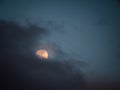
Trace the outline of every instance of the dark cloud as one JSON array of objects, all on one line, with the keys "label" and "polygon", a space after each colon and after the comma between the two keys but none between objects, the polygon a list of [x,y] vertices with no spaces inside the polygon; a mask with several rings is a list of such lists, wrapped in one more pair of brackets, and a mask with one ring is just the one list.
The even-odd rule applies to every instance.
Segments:
[{"label": "dark cloud", "polygon": [[[55,62],[54,63],[55,60],[51,61],[43,61],[35,57],[34,53],[31,48],[35,47],[37,44],[36,40],[39,38],[39,40],[42,40],[43,36],[45,36],[49,34],[49,31],[45,29],[32,24],[26,25],[23,26],[15,22],[7,21],[2,20],[4,21],[0,21],[0,66],[0,71],[1,75],[0,76],[1,85],[0,90],[45,90],[81,90],[84,86],[85,81],[84,80],[83,75],[80,71],[80,70],[75,69],[74,66],[71,65],[71,63]],[[61,55],[65,55],[61,50],[57,49]],[[58,58],[55,58],[56,59],[56,62]],[[64,58],[59,58],[61,59],[63,59]]]},{"label": "dark cloud", "polygon": [[0,4],[1,4],[5,1],[2,0],[0,0]]},{"label": "dark cloud", "polygon": [[116,0],[119,2],[120,4],[120,0]]},{"label": "dark cloud", "polygon": [[120,0],[117,0],[118,5],[120,5]]}]

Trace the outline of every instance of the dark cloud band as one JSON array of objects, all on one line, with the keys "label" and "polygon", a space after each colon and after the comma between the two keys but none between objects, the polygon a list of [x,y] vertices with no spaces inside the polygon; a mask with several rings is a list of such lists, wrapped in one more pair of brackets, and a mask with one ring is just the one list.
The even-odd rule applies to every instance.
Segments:
[{"label": "dark cloud band", "polygon": [[[1,77],[0,75],[1,82],[2,84],[0,88],[4,90],[9,90],[7,89],[16,90],[81,90],[84,86],[85,81],[84,81],[82,73],[78,70],[75,71],[75,67],[73,71],[73,68],[70,63],[57,62],[47,61],[43,61],[35,57],[31,49],[34,45],[33,44],[37,37],[39,36],[40,40],[43,38],[41,37],[49,33],[46,29],[32,25],[26,26],[22,26],[15,22],[1,21],[0,22],[0,50],[1,48],[0,55],[0,67]],[[56,59],[55,61],[60,58],[54,58]]]}]

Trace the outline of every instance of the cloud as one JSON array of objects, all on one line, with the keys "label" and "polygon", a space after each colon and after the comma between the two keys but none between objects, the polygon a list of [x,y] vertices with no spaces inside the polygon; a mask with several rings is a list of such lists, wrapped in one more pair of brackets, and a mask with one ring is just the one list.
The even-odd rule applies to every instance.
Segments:
[{"label": "cloud", "polygon": [[5,1],[2,0],[0,0],[0,4],[1,4]]},{"label": "cloud", "polygon": [[[50,60],[44,61],[41,60],[36,57],[35,56],[33,50],[32,52],[32,48],[36,45],[37,42],[36,41],[39,37],[39,40],[42,40],[44,36],[49,35],[50,33],[47,29],[31,24],[23,26],[18,23],[10,21],[6,21],[2,20],[0,22],[0,62],[0,74],[1,72],[0,79],[2,84],[0,88],[6,90],[4,89],[9,90],[9,89],[14,90],[79,90],[83,88],[85,83],[82,72],[81,71],[76,69],[72,63],[64,63],[62,59],[65,59],[56,57],[55,60],[51,61]],[[57,50],[56,50],[61,56],[62,58],[62,55],[65,55],[63,51],[57,47]],[[61,59],[61,62],[57,62],[57,59]]]},{"label": "cloud", "polygon": [[120,0],[116,0],[119,2],[120,4]]}]

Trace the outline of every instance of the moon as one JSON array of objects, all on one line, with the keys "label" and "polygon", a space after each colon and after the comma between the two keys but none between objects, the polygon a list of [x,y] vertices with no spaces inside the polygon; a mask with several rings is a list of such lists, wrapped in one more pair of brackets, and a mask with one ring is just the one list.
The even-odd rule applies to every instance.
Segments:
[{"label": "moon", "polygon": [[37,50],[36,53],[37,56],[42,59],[48,59],[48,52],[44,49],[39,49],[41,50]]}]

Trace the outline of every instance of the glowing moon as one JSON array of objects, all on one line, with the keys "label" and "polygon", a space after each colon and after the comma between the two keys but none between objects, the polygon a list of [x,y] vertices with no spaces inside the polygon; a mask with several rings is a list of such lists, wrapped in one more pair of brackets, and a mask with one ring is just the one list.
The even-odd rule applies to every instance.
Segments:
[{"label": "glowing moon", "polygon": [[48,59],[48,52],[46,50],[42,49],[41,50],[37,50],[36,53],[37,56],[43,59]]}]

